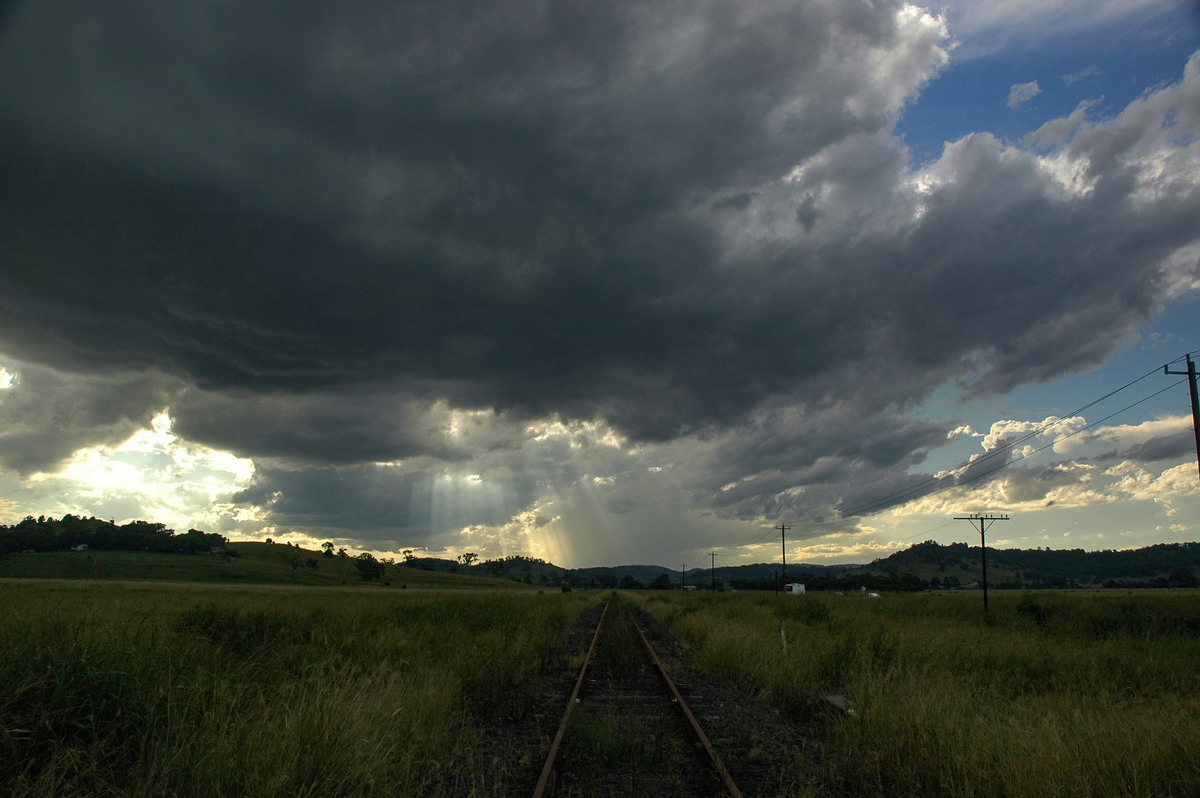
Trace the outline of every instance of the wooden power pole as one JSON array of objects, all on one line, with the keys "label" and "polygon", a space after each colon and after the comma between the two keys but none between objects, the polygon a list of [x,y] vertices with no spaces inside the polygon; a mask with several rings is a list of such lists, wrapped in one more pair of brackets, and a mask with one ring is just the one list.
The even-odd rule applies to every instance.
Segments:
[{"label": "wooden power pole", "polygon": [[[792,528],[782,523],[774,528],[779,530],[781,534],[781,550],[782,568],[780,582],[779,584],[781,588],[786,578],[786,547],[785,538],[786,530]],[[776,589],[777,594],[779,588]]]},{"label": "wooden power pole", "polygon": [[978,522],[981,539],[981,555],[982,577],[983,598],[985,617],[988,612],[988,591],[986,561],[986,549],[985,534],[986,528],[996,521],[1005,520],[1010,520],[1008,515],[983,515],[973,514],[968,516],[955,517],[955,520],[967,520],[971,522],[973,527]]},{"label": "wooden power pole", "polygon": [[1196,444],[1198,469],[1200,469],[1200,398],[1198,398],[1197,377],[1196,367],[1189,354],[1185,356],[1186,362],[1186,371],[1170,371],[1168,365],[1163,366],[1164,374],[1169,375],[1186,375],[1189,380],[1191,407],[1193,419],[1193,427]]}]

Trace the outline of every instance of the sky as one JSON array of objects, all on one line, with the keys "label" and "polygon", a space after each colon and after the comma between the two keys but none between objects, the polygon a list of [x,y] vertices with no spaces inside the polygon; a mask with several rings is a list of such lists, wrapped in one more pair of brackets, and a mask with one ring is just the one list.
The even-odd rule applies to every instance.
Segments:
[{"label": "sky", "polygon": [[1186,380],[1162,373],[1200,345],[1200,6],[1179,0],[966,0],[928,7],[887,0],[488,0],[156,4],[143,0],[89,4],[9,2],[0,14],[0,522],[67,513],[315,545],[324,542],[385,555],[539,557],[566,567],[644,563],[673,567],[772,562],[864,563],[924,540],[978,543],[978,530],[956,515],[1007,514],[986,540],[995,547],[1117,549],[1200,539],[1200,489]]}]

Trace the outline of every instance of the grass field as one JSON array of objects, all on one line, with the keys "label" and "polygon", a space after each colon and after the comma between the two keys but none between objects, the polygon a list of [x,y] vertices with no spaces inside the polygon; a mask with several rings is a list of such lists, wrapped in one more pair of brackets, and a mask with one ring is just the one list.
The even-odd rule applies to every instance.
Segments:
[{"label": "grass field", "polygon": [[[1189,591],[993,593],[989,618],[983,618],[979,592],[885,595],[880,599],[825,596],[640,594],[644,604],[691,645],[699,666],[809,725],[819,742],[812,759],[814,779],[847,795],[1044,797],[1050,796],[1200,796],[1200,593]],[[853,714],[842,714],[821,697],[844,696]]]},{"label": "grass field", "polygon": [[[489,751],[485,732],[537,704],[538,675],[578,667],[563,644],[574,619],[604,594],[583,591],[543,593],[515,583],[487,579],[492,590],[416,589],[30,579],[0,581],[0,795],[10,796],[421,796],[510,794],[509,775]],[[784,712],[812,736],[807,755],[814,796],[1200,796],[1200,594],[1194,591],[994,593],[990,618],[983,618],[978,592],[885,595],[881,598],[636,591],[627,594],[668,624],[687,645],[695,664]],[[852,714],[829,707],[826,695],[845,696]]]},{"label": "grass field", "polygon": [[65,581],[0,582],[0,682],[0,794],[11,796],[334,796],[492,794],[504,791],[504,770],[489,769],[479,753],[481,729],[532,703],[538,673],[566,665],[563,644],[570,624],[593,596],[501,588],[488,591],[449,591],[215,586]]}]

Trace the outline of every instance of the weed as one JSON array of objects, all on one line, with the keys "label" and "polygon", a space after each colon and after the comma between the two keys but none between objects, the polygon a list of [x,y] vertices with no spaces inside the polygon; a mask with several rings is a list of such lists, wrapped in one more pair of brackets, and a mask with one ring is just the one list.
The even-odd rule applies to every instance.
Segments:
[{"label": "weed", "polygon": [[[804,606],[813,599],[756,594],[710,597],[672,595],[655,611],[691,648],[694,661],[710,673],[806,721],[815,719],[819,696],[834,693],[850,697],[856,712],[811,726],[817,736],[809,766],[847,794],[906,796],[941,794],[991,797],[1169,795],[1200,794],[1200,646],[1196,639],[1200,613],[1194,590],[1123,595],[1047,592],[993,595],[990,616],[983,618],[977,593],[886,595],[879,601],[821,597],[813,610]],[[787,626],[788,646],[783,652],[778,631],[781,619]]]}]

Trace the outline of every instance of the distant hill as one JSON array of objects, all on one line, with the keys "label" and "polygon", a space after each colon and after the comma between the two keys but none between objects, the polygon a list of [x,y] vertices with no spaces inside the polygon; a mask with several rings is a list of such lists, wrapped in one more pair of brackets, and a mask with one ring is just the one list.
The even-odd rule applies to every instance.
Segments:
[{"label": "distant hill", "polygon": [[[465,566],[450,560],[416,559],[409,565],[460,573],[481,574],[538,585],[613,588],[653,587],[664,576],[673,589],[681,583],[699,588],[774,590],[782,582],[803,582],[809,590],[856,590],[862,587],[880,590],[916,590],[971,587],[980,581],[980,548],[963,543],[943,545],[928,540],[867,564],[818,565],[807,563],[788,564],[786,576],[781,576],[778,563],[688,569],[686,573],[656,565],[632,565],[567,569],[540,560],[517,556]],[[1200,543],[1176,543],[1123,551],[1100,551],[1033,549],[988,549],[988,587],[1003,589],[1095,587],[1150,588],[1195,586],[1200,564]]]},{"label": "distant hill", "polygon": [[[714,569],[692,568],[681,574],[680,570],[657,565],[638,564],[567,569],[542,560],[518,555],[466,565],[449,559],[412,557],[400,565],[405,568],[451,573],[479,575],[543,586],[567,586],[583,588],[635,588],[662,586],[664,575],[671,588],[678,588],[682,584],[706,589],[714,583],[721,589],[733,587],[771,589],[779,582],[779,565],[766,563],[718,567]],[[803,575],[828,577],[861,568],[861,564],[841,565],[796,564],[788,567],[789,580]]]},{"label": "distant hill", "polygon": [[[1125,551],[1111,550],[1100,551],[1035,549],[996,549],[987,547],[988,587],[1003,588],[1131,587],[1191,587],[1196,585],[1196,574],[1200,566],[1200,543],[1172,543]],[[926,541],[871,563],[847,575],[858,578],[910,574],[934,587],[956,587],[977,582],[981,575],[981,548],[963,543],[943,545],[932,541]]]}]

